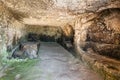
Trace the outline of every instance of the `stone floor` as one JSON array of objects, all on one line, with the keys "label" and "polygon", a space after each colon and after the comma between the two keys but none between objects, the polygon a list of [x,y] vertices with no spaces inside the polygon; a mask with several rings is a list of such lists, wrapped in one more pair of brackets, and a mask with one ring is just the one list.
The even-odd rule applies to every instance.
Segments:
[{"label": "stone floor", "polygon": [[46,43],[42,42],[40,47],[39,56],[39,62],[30,70],[28,74],[23,80],[103,80],[100,76],[88,68],[83,65],[80,61],[76,59],[66,50],[61,46],[59,44],[55,43]]}]

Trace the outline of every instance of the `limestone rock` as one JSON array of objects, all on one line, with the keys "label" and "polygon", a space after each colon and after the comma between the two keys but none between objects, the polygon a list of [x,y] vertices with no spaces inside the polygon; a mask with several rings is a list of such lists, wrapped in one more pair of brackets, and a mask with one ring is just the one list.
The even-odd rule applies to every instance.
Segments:
[{"label": "limestone rock", "polygon": [[[87,51],[87,49],[91,48],[97,53],[118,59],[120,59],[119,49],[120,39],[119,24],[120,26],[119,20],[120,22],[120,16],[118,15],[120,12],[120,10],[118,9],[109,9],[107,10],[103,10],[102,12],[94,14],[96,15],[96,14],[98,15],[94,17],[89,20],[88,20],[84,23],[80,23],[84,20],[78,21],[80,22],[74,27],[78,27],[76,29],[75,38],[75,42],[79,44],[80,44],[81,48]],[[81,26],[78,26],[79,23]]]},{"label": "limestone rock", "polygon": [[24,55],[25,54],[26,54],[28,58],[33,59],[33,58],[37,58],[40,44],[39,42],[27,42],[29,43],[25,43],[21,44],[21,49]]},{"label": "limestone rock", "polygon": [[15,51],[12,55],[12,57],[22,59],[28,58],[32,59],[37,58],[40,44],[39,42],[28,42],[26,43],[22,43],[19,47],[19,49]]}]

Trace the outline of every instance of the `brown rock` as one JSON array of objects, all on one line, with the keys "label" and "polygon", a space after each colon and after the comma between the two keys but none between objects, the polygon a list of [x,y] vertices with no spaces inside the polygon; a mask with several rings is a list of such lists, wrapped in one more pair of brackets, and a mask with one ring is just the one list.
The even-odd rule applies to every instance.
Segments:
[{"label": "brown rock", "polygon": [[[107,10],[104,10],[99,13],[97,13],[98,17],[93,18],[87,20],[89,21],[84,21],[87,23],[81,24],[81,22],[77,23],[75,27],[76,27],[75,30],[75,40],[77,43],[75,44],[81,44],[79,45],[83,50],[87,51],[87,49],[91,48],[95,52],[99,54],[111,57],[118,59],[120,59],[120,48],[119,43],[120,45],[120,40],[119,23],[120,19],[118,18],[120,18],[118,14],[120,13],[120,10],[118,9],[111,9]],[[83,21],[82,18],[81,20]],[[78,25],[80,24],[81,26]]]},{"label": "brown rock", "polygon": [[25,43],[21,44],[21,49],[23,52],[23,54],[26,54],[28,58],[33,59],[33,58],[37,58],[40,44],[39,42],[27,42],[29,43]]}]

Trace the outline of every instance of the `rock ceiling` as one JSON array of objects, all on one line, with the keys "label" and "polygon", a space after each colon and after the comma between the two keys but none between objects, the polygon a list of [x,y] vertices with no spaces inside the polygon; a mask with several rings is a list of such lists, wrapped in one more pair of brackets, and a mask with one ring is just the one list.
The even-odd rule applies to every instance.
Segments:
[{"label": "rock ceiling", "polygon": [[116,8],[120,7],[120,1],[118,0],[2,0],[3,2],[14,14],[19,13],[23,14],[24,15],[28,15],[24,17],[23,17],[22,21],[26,24],[30,24],[33,25],[31,24],[47,25],[60,26],[64,24],[69,23],[76,17],[76,15],[87,12],[94,12],[102,10],[108,8]]}]

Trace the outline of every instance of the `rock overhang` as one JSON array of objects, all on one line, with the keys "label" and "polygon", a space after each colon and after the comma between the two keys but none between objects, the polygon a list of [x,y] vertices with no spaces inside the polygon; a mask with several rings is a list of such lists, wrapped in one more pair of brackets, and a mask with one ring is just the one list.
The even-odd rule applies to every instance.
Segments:
[{"label": "rock overhang", "polygon": [[23,18],[22,20],[24,24],[31,24],[31,22],[35,24],[50,25],[51,27],[51,25],[55,26],[56,25],[61,26],[67,23],[71,23],[78,15],[85,13],[91,13],[98,12],[105,9],[112,8],[120,8],[120,1],[116,0],[113,1],[109,0],[33,0],[35,1],[31,0],[16,0],[18,1],[12,0],[2,0],[2,2],[14,12],[18,12],[14,14],[16,14],[22,12],[20,13],[24,15],[28,15],[26,16],[21,17]]}]

